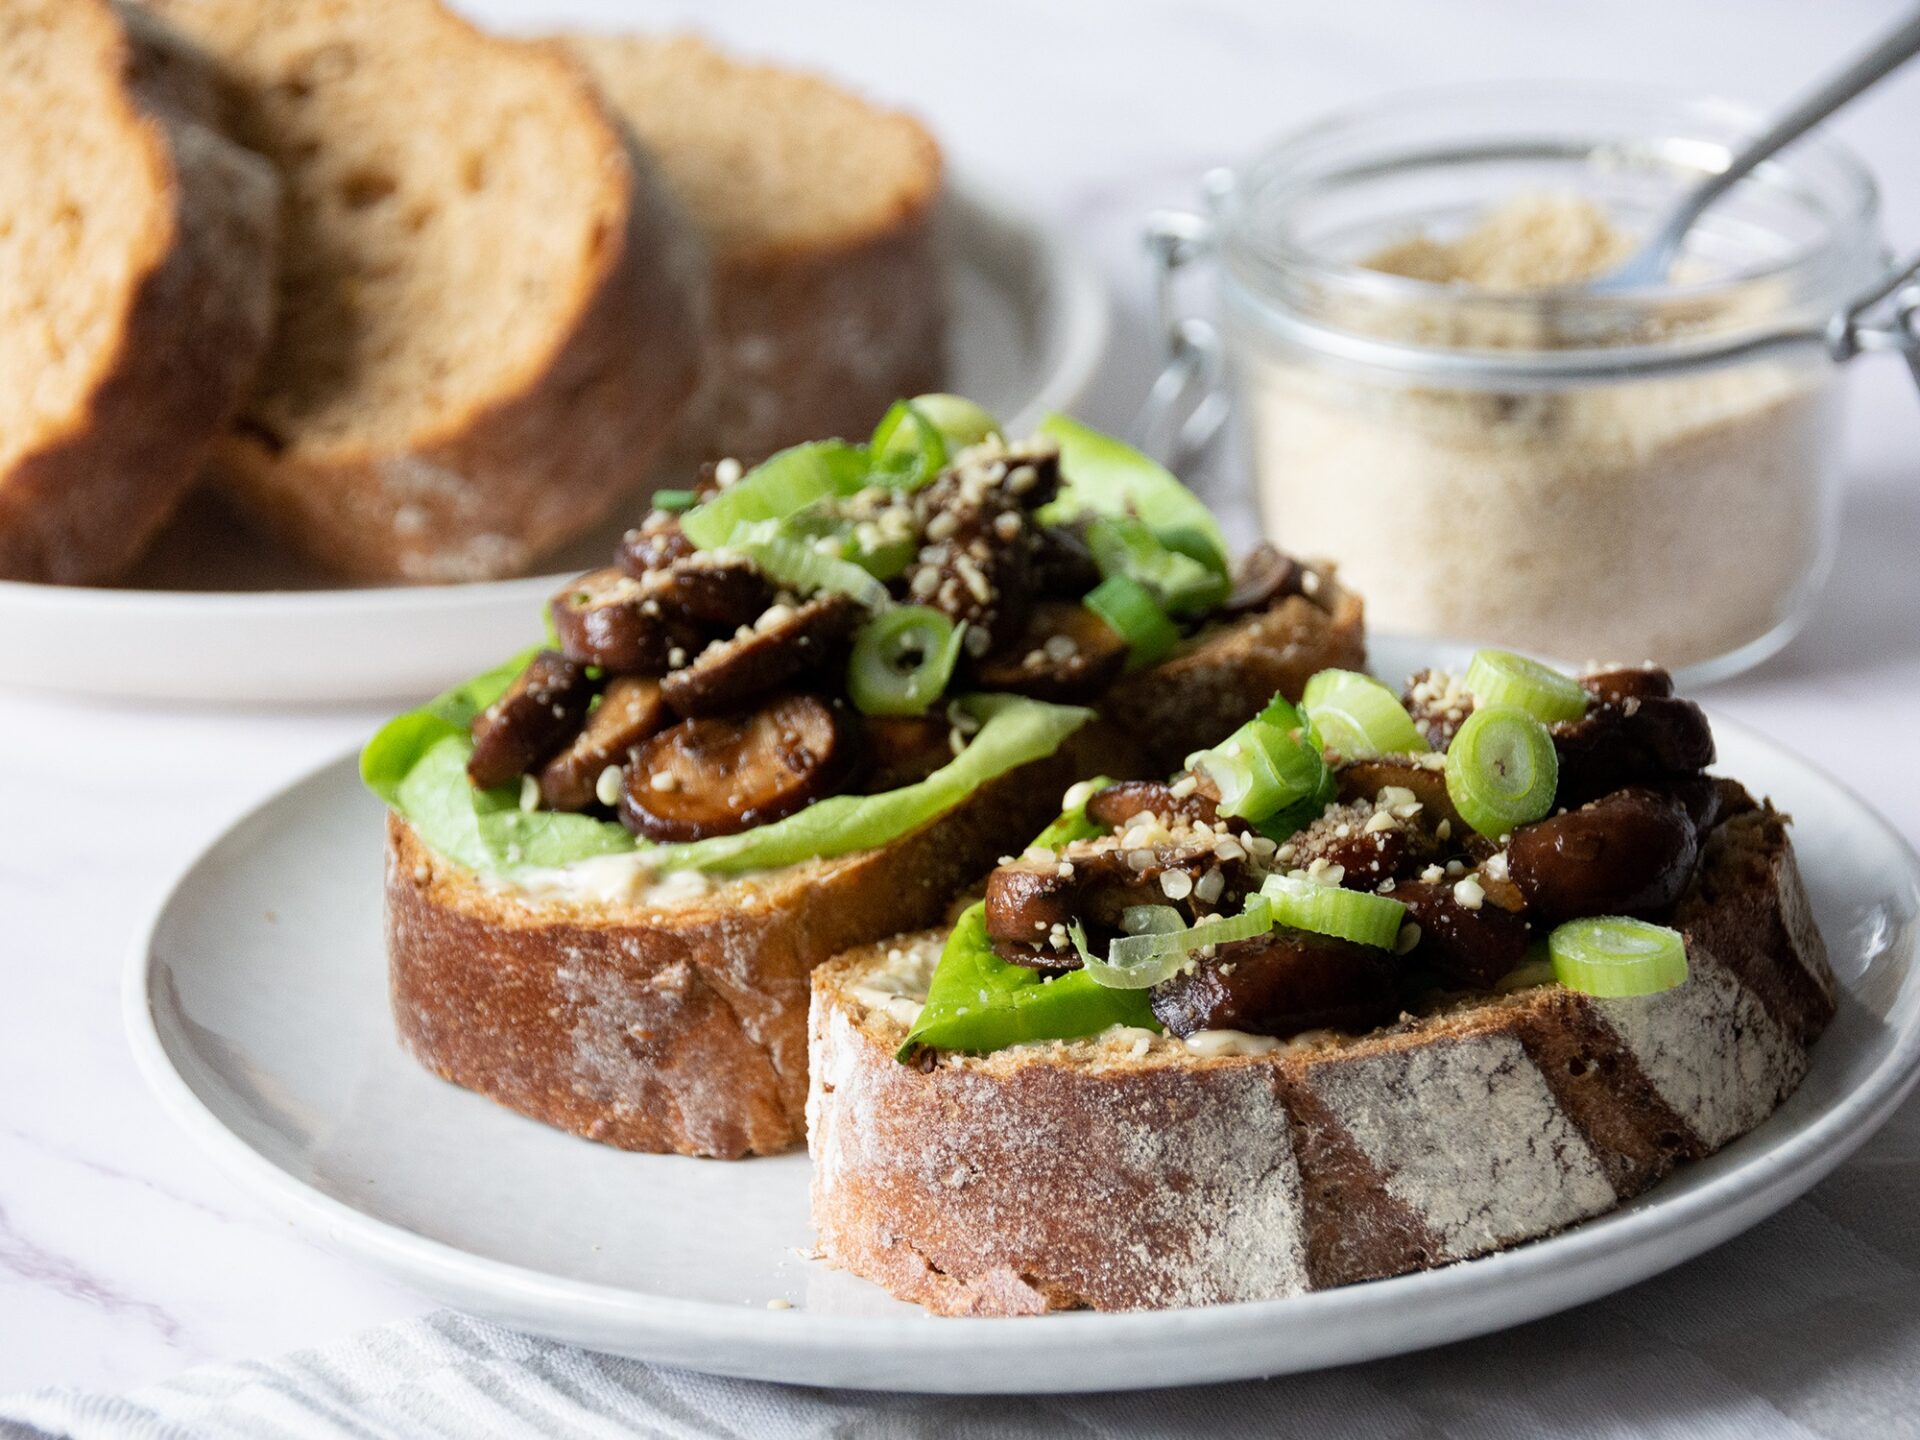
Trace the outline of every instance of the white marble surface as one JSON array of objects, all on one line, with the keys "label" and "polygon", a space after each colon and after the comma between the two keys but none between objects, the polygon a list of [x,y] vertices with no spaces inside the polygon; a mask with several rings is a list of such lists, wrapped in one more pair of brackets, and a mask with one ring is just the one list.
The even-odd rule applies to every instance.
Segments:
[{"label": "white marble surface", "polygon": [[[428,1308],[423,1300],[307,1245],[187,1146],[141,1088],[122,1040],[117,986],[132,929],[178,866],[253,799],[360,738],[374,712],[245,713],[124,708],[0,694],[0,1136],[0,1393],[54,1382],[126,1387],[216,1357],[266,1354]],[[806,5],[470,0],[477,13],[518,23],[699,24],[742,48],[830,67],[882,96],[912,97],[962,165],[1027,197],[1099,256],[1127,311],[1092,420],[1123,422],[1144,386],[1137,220],[1152,205],[1185,200],[1203,168],[1324,109],[1422,82],[1530,76],[1635,78],[1769,102],[1897,12],[1890,0],[1609,0],[1605,5],[1543,7],[1524,0],[1382,0],[1368,7],[1237,0],[901,5],[898,0]],[[1920,770],[1911,759],[1920,688],[1920,484],[1914,463],[1920,408],[1899,365],[1859,365],[1841,566],[1808,632],[1775,662],[1709,696],[1712,703],[1826,762],[1920,838]],[[1839,126],[1886,182],[1889,236],[1920,245],[1920,176],[1911,145],[1920,128],[1920,70],[1862,104]]]}]

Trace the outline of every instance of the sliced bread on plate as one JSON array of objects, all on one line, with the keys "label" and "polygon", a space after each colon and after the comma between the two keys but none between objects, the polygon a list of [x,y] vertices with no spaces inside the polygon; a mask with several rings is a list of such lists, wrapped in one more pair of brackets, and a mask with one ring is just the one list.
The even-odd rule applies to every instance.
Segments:
[{"label": "sliced bread on plate", "polygon": [[897,1060],[945,937],[943,931],[896,938],[837,958],[814,972],[808,1114],[813,1214],[824,1258],[939,1313],[1010,1315],[1064,1308],[1143,1309],[1274,1298],[1423,1269],[1513,1246],[1610,1210],[1687,1160],[1712,1152],[1762,1122],[1801,1082],[1811,1044],[1834,1013],[1834,981],[1798,875],[1782,816],[1761,806],[1715,829],[1670,923],[1684,935],[1690,979],[1673,990],[1631,999],[1598,999],[1552,983],[1451,1001],[1368,1034],[1311,1033],[1246,1054],[1135,1029],[1015,1046],[979,1056],[923,1051],[917,1064]]},{"label": "sliced bread on plate", "polygon": [[576,66],[555,48],[484,35],[431,0],[146,0],[215,58],[238,136],[273,162],[288,189],[277,335],[256,394],[216,458],[220,478],[237,499],[314,564],[348,577],[415,582],[476,580],[524,572],[556,545],[592,527],[644,484],[696,383],[704,269],[697,235]]},{"label": "sliced bread on plate", "polygon": [[278,218],[274,172],[214,129],[207,78],[158,26],[99,0],[0,0],[0,443],[0,578],[73,583],[111,580],[135,560],[190,486],[213,442],[237,411],[265,353],[272,313]]},{"label": "sliced bread on plate", "polygon": [[606,96],[657,160],[664,177],[698,224],[713,258],[713,308],[706,380],[678,449],[692,461],[733,456],[749,462],[810,437],[864,434],[895,397],[942,389],[946,313],[933,221],[943,173],[940,149],[917,120],[873,105],[815,74],[734,59],[697,38],[575,34],[566,43],[589,65]]}]

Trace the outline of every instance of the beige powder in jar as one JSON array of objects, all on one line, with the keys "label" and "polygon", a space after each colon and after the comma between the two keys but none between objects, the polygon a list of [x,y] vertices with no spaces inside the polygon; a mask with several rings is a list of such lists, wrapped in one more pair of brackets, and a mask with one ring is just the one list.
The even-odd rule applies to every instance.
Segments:
[{"label": "beige powder in jar", "polygon": [[[1837,426],[1829,367],[1768,360],[1641,381],[1534,392],[1437,389],[1319,363],[1296,351],[1243,357],[1242,390],[1256,456],[1266,530],[1293,552],[1330,555],[1367,601],[1370,625],[1386,630],[1492,640],[1565,658],[1652,659],[1678,666],[1725,654],[1766,634],[1785,617],[1816,564],[1824,470],[1831,464]],[[1509,294],[1580,281],[1609,269],[1633,247],[1589,202],[1566,195],[1521,196],[1452,242],[1416,236],[1373,255],[1369,267],[1419,280]],[[1488,315],[1409,305],[1393,320],[1398,338],[1470,348],[1535,348],[1552,343],[1542,311]]]}]

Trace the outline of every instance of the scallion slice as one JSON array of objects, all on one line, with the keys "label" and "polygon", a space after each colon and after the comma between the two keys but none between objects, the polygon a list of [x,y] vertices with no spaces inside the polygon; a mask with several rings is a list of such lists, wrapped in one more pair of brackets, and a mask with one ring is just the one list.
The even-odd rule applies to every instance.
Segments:
[{"label": "scallion slice", "polygon": [[[1241,915],[1206,919],[1190,927],[1179,926],[1177,912],[1173,912],[1176,927],[1122,936],[1111,943],[1106,960],[1091,954],[1084,931],[1077,923],[1069,929],[1085,970],[1095,982],[1110,989],[1143,989],[1155,985],[1184,969],[1193,953],[1203,948],[1254,938],[1272,929],[1273,916],[1269,902],[1258,894],[1250,897]],[[1170,907],[1134,907],[1156,911]]]},{"label": "scallion slice", "polygon": [[652,507],[658,510],[676,513],[688,510],[696,503],[695,491],[685,489],[662,489],[654,492],[650,501]]},{"label": "scallion slice", "polygon": [[1272,875],[1263,884],[1260,891],[1269,901],[1277,924],[1386,949],[1394,948],[1407,906],[1378,893],[1351,890],[1286,875]]},{"label": "scallion slice", "polygon": [[1547,940],[1555,978],[1567,987],[1596,997],[1621,998],[1653,995],[1685,983],[1689,974],[1683,935],[1673,929],[1620,916],[1574,920],[1554,928]]},{"label": "scallion slice", "polygon": [[1277,695],[1258,716],[1240,727],[1220,745],[1187,758],[1187,768],[1210,778],[1220,793],[1219,814],[1259,822],[1291,806],[1318,799],[1329,792],[1329,771],[1301,716],[1284,698]]},{"label": "scallion slice", "polygon": [[1328,669],[1314,674],[1306,685],[1301,705],[1319,745],[1348,760],[1427,751],[1430,747],[1395,694],[1381,682],[1352,670]]},{"label": "scallion slice", "polygon": [[1223,600],[1230,586],[1225,576],[1194,557],[1167,545],[1149,526],[1132,517],[1097,517],[1087,525],[1087,543],[1103,576],[1124,575],[1144,585],[1171,614],[1200,615],[1212,610]]},{"label": "scallion slice", "polygon": [[[933,428],[949,453],[977,444],[1002,432],[999,422],[988,410],[971,400],[958,395],[937,392],[918,395],[908,401],[897,402],[889,414],[904,406]],[[876,454],[884,453],[892,433],[883,434],[887,423],[883,417],[882,425],[875,433],[872,444]]]},{"label": "scallion slice", "polygon": [[822,553],[813,542],[787,532],[780,521],[769,520],[739,526],[726,545],[753,560],[770,579],[805,594],[826,590],[847,594],[876,612],[885,610],[891,602],[886,586],[858,564]]},{"label": "scallion slice", "polygon": [[1464,820],[1483,836],[1496,839],[1545,816],[1552,807],[1558,780],[1558,759],[1551,735],[1539,718],[1510,705],[1475,709],[1455,736],[1446,754],[1445,775],[1449,797]]},{"label": "scallion slice", "polygon": [[824,498],[854,493],[868,481],[872,460],[866,448],[834,440],[804,443],[774,454],[728,488],[683,515],[682,530],[697,548],[709,550],[733,545],[738,530],[749,524],[782,519]]},{"label": "scallion slice", "polygon": [[1544,664],[1505,650],[1481,649],[1473,655],[1464,680],[1478,707],[1511,706],[1549,724],[1580,719],[1587,707],[1588,694],[1576,680]]},{"label": "scallion slice", "polygon": [[1156,663],[1176,647],[1180,638],[1178,631],[1151,592],[1138,582],[1124,575],[1114,575],[1104,579],[1082,602],[1125,640],[1130,650],[1130,664],[1137,669]]},{"label": "scallion slice", "polygon": [[903,606],[887,610],[866,623],[856,638],[848,670],[849,693],[859,711],[874,715],[920,715],[945,692],[960,653],[965,625],[956,626],[945,614],[925,606]]}]

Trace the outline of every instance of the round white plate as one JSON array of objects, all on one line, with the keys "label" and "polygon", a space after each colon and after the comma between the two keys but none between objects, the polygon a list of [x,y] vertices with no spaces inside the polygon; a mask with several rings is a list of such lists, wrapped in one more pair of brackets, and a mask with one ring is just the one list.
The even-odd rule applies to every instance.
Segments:
[{"label": "round white plate", "polygon": [[[552,574],[518,580],[425,587],[351,587],[287,569],[284,560],[263,556],[229,520],[204,502],[196,502],[188,523],[174,527],[126,588],[83,588],[0,581],[0,664],[10,684],[93,695],[151,699],[278,704],[399,698],[429,694],[487,667],[539,636],[539,608],[574,574],[606,564],[631,516],[623,515],[554,558]],[[952,320],[948,387],[980,400],[1018,434],[1048,411],[1071,409],[1083,396],[1105,349],[1109,320],[1107,295],[1092,265],[1030,215],[963,182],[953,186],[942,210]],[[221,575],[223,590],[202,590],[209,575]]]},{"label": "round white plate", "polygon": [[[344,758],[291,787],[237,824],[186,872],[133,954],[126,998],[132,1040],[147,1079],[194,1139],[305,1230],[449,1303],[531,1332],[699,1370],[824,1385],[947,1392],[1104,1390],[1242,1378],[1341,1364],[1451,1341],[1534,1318],[1622,1288],[1724,1241],[1806,1191],[1881,1123],[1913,1083],[1920,1063],[1920,976],[1914,964],[1920,900],[1920,858],[1857,798],[1797,758],[1722,719],[1716,722],[1724,769],[1794,814],[1798,855],[1846,997],[1798,1093],[1761,1128],[1619,1211],[1538,1243],[1439,1270],[1290,1299],[1172,1312],[1009,1319],[930,1320],[871,1285],[810,1260],[804,1155],[730,1163],[621,1153],[555,1132],[432,1077],[400,1052],[389,1022],[380,911],[380,812]],[[1417,655],[1407,643],[1375,642],[1382,674],[1406,674]]]}]

